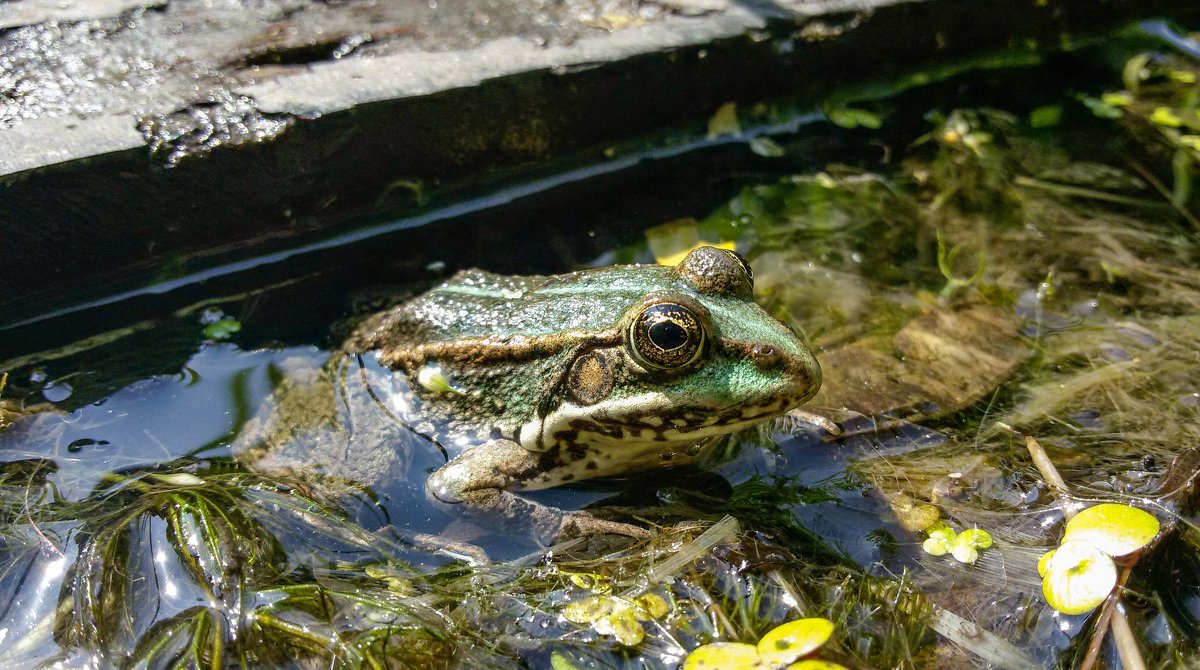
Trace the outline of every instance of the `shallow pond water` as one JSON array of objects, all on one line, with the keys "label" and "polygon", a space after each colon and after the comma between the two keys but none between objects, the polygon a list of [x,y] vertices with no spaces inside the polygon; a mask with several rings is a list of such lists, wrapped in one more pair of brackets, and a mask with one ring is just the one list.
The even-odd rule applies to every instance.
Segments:
[{"label": "shallow pond water", "polygon": [[[1158,515],[1165,533],[1130,569],[1118,597],[1138,648],[1153,668],[1200,664],[1200,545],[1192,496],[1200,431],[1200,290],[1194,182],[1200,153],[1195,61],[1157,52],[1110,78],[1005,100],[1016,80],[1054,81],[1053,65],[1002,75],[972,75],[888,98],[826,109],[828,119],[770,138],[729,135],[728,111],[715,118],[709,143],[418,230],[398,230],[178,288],[171,296],[152,292],[10,330],[0,421],[0,495],[4,498],[0,582],[0,663],[6,667],[676,667],[692,648],[714,640],[754,641],[776,624],[806,616],[828,617],[837,631],[820,656],[850,668],[1087,666],[1122,667],[1122,653],[1097,613],[1065,615],[1046,605],[1036,563],[1060,539],[1065,509],[1102,500],[1128,502]],[[437,447],[401,430],[407,475],[374,487],[329,485],[297,473],[257,472],[234,459],[232,446],[296,368],[319,369],[355,319],[427,288],[462,267],[534,274],[668,257],[701,242],[736,246],[755,268],[757,301],[811,342],[825,366],[825,389],[806,409],[730,438],[707,465],[536,492],[529,497],[567,510],[599,505],[656,528],[652,540],[590,539],[547,549],[524,537],[484,533],[470,540],[495,563],[430,545],[454,520],[423,495],[424,475],[445,462]],[[995,540],[972,564],[926,552],[922,544],[938,519],[959,530],[983,527]],[[649,593],[665,605],[587,617],[569,607],[594,597],[633,602]],[[1026,437],[1040,445],[1071,488],[1056,492],[1034,464]],[[747,128],[776,120],[769,111],[743,112]]]}]

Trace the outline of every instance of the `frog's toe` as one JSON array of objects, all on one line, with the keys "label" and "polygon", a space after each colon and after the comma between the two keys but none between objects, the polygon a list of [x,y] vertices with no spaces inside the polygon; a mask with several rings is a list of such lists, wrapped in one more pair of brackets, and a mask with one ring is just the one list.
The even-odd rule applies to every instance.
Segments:
[{"label": "frog's toe", "polygon": [[575,512],[565,513],[556,536],[556,541],[562,541],[579,537],[606,534],[622,535],[639,539],[647,539],[651,537],[651,532],[644,528],[631,524],[598,518],[587,512]]}]

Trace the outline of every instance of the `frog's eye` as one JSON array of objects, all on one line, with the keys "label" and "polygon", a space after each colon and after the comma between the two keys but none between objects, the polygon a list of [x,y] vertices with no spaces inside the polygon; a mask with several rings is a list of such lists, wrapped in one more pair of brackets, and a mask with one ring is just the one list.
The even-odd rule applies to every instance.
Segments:
[{"label": "frog's eye", "polygon": [[705,330],[701,321],[693,311],[681,305],[673,303],[657,303],[644,308],[631,323],[628,344],[634,357],[648,367],[656,369],[674,369],[683,367],[696,360],[702,351],[705,340]]}]

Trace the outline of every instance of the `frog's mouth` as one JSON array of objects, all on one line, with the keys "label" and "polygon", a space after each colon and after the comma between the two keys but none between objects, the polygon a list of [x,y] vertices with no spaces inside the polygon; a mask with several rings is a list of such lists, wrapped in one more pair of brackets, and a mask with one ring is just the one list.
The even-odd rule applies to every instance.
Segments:
[{"label": "frog's mouth", "polygon": [[711,409],[696,406],[682,411],[664,393],[654,392],[589,406],[566,403],[543,418],[527,422],[517,433],[517,441],[531,451],[542,451],[556,447],[568,447],[586,445],[628,445],[696,443],[707,438],[730,433],[780,415],[801,404],[809,398],[784,396],[765,405],[751,402]]}]

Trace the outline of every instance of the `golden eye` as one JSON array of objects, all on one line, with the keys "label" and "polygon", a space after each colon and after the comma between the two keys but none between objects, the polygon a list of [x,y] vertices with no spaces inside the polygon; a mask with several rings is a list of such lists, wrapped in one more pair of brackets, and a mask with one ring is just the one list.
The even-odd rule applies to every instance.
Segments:
[{"label": "golden eye", "polygon": [[702,351],[705,341],[705,331],[701,321],[691,310],[681,305],[672,303],[659,303],[648,306],[639,313],[630,326],[628,345],[634,357],[648,367],[659,369],[676,369],[688,365],[697,359]]}]

